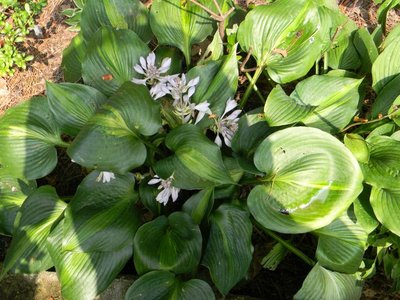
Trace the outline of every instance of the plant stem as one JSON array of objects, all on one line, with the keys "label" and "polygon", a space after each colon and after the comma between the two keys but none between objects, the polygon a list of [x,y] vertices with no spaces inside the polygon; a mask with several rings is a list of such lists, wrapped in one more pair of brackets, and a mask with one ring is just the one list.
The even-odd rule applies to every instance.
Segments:
[{"label": "plant stem", "polygon": [[315,74],[318,75],[319,75],[319,63],[320,59],[318,59],[317,61],[316,59],[315,66]]},{"label": "plant stem", "polygon": [[324,61],[323,74],[326,74],[328,71],[328,62],[329,64],[328,60],[329,60],[328,52],[325,52],[324,55]]},{"label": "plant stem", "polygon": [[[265,100],[263,96],[256,85],[255,83],[253,88],[254,90],[255,91],[262,102],[264,104],[265,104]],[[254,80],[253,79],[249,73],[247,72],[245,73],[250,82]]]},{"label": "plant stem", "polygon": [[311,266],[313,266],[317,263],[305,254],[297,248],[287,241],[283,239],[278,235],[274,232],[270,230],[265,228],[255,221],[259,228],[261,229],[267,234],[280,243],[286,248],[301,259],[306,263]]},{"label": "plant stem", "polygon": [[248,99],[251,94],[258,79],[262,73],[263,71],[263,67],[258,67],[254,74],[254,76],[250,82],[240,103],[240,108],[242,108],[243,109],[246,104]]}]

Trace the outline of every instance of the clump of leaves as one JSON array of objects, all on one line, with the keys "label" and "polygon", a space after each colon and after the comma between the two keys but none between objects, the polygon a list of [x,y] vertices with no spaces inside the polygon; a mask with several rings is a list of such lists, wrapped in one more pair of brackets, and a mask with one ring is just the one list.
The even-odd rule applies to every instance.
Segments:
[{"label": "clump of leaves", "polygon": [[86,0],[73,0],[75,6],[74,8],[70,8],[63,10],[62,14],[66,16],[67,18],[68,19],[64,22],[70,25],[70,30],[74,31],[78,31],[80,30],[80,26],[81,14],[84,6],[86,2]]},{"label": "clump of leaves", "polygon": [[[88,0],[81,13],[81,31],[64,51],[63,66],[66,83],[48,83],[46,96],[35,98],[7,111],[0,121],[0,232],[13,236],[1,276],[9,272],[37,272],[54,266],[60,279],[64,299],[91,299],[103,291],[131,259],[139,278],[127,292],[125,299],[211,299],[228,294],[247,274],[253,259],[252,235],[254,228],[270,244],[272,237],[277,243],[261,263],[273,270],[291,252],[313,267],[294,299],[360,299],[363,280],[370,276],[381,262],[398,289],[400,285],[398,250],[400,230],[399,215],[400,145],[399,122],[400,88],[399,30],[394,30],[383,40],[363,29],[359,29],[339,11],[335,0],[279,0],[243,12],[230,0],[153,0],[150,10],[137,0],[102,1]],[[60,166],[67,169],[73,164],[80,165],[85,179],[67,195],[59,195],[52,185],[36,186],[36,181],[49,175],[57,165],[61,147],[72,161]],[[311,235],[315,242],[315,255],[307,256],[303,251],[297,235]],[[373,102],[365,101],[366,87],[377,96]],[[239,82],[240,71],[250,80],[246,86]],[[201,56],[193,49],[202,43]]]},{"label": "clump of leaves", "polygon": [[19,49],[18,44],[23,43],[26,37],[35,25],[34,18],[40,13],[47,3],[47,0],[32,1],[0,0],[0,76],[2,77],[13,74],[16,68],[26,69],[26,63],[34,58],[32,55],[28,55]]}]

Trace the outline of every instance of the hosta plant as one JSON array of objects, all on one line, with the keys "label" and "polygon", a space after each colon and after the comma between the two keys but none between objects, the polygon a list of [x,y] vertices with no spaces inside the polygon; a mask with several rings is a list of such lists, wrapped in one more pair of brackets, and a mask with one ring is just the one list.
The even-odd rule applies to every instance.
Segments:
[{"label": "hosta plant", "polygon": [[[100,1],[88,0],[81,13],[81,30],[64,52],[63,66],[66,83],[47,83],[47,93],[8,110],[0,120],[0,233],[13,237],[0,276],[10,272],[34,273],[54,267],[58,275],[64,299],[92,299],[106,289],[129,261],[130,272],[137,277],[124,299],[212,299],[227,295],[241,282],[251,279],[249,268],[259,264],[273,270],[290,251],[312,268],[294,299],[360,299],[363,283],[381,263],[399,290],[400,181],[399,86],[400,73],[399,52],[400,35],[396,29],[383,39],[382,33],[356,28],[353,22],[339,12],[335,1],[297,0],[279,0],[244,11],[228,0],[154,0],[149,8],[137,0]],[[275,240],[262,260],[253,249],[264,243],[270,245]],[[297,241],[310,241],[309,246]]]}]

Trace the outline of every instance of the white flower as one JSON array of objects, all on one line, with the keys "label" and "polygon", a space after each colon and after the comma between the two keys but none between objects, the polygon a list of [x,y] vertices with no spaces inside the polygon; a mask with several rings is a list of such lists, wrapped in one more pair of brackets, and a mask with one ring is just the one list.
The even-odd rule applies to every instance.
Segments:
[{"label": "white flower", "polygon": [[[174,106],[176,114],[183,120],[183,123],[190,123],[188,122],[196,117],[195,125],[196,124],[201,121],[201,120],[205,115],[206,114],[211,114],[211,110],[209,108],[210,103],[206,101],[200,103],[196,105],[195,103],[191,103],[189,98],[187,100],[180,102],[178,101]],[[197,113],[197,118],[196,116]]]},{"label": "white flower", "polygon": [[166,205],[169,200],[170,197],[172,197],[172,201],[174,202],[177,200],[180,189],[173,186],[172,187],[173,176],[174,175],[172,175],[165,180],[160,178],[158,175],[154,175],[156,176],[147,183],[151,185],[159,183],[158,189],[161,190],[158,194],[156,198],[157,201],[162,204]]},{"label": "white flower", "polygon": [[161,75],[169,70],[171,63],[171,58],[164,58],[159,69],[156,65],[156,57],[154,53],[155,52],[151,52],[145,60],[144,56],[139,58],[140,64],[136,64],[133,69],[138,73],[144,75],[145,78],[143,79],[132,78],[131,81],[135,83],[144,85],[148,84],[153,86],[161,81],[165,77],[161,76]]},{"label": "white flower", "polygon": [[115,179],[115,174],[111,172],[103,171],[102,171],[96,179],[97,182],[102,181],[103,183],[107,183],[109,182],[113,179]]},{"label": "white flower", "polygon": [[239,109],[235,110],[228,115],[227,114],[235,108],[237,107],[237,103],[234,99],[229,99],[226,104],[225,110],[221,117],[215,119],[215,124],[212,129],[217,135],[214,141],[220,148],[222,145],[222,141],[220,135],[223,137],[224,141],[227,146],[231,147],[231,141],[238,128],[238,124],[239,120],[238,116],[242,111]]},{"label": "white flower", "polygon": [[191,80],[187,83],[186,82],[186,77],[183,73],[181,77],[177,76],[170,76],[168,79],[168,86],[170,93],[172,97],[175,101],[181,101],[187,99],[188,99],[193,95],[195,91],[195,87],[199,82],[200,77],[197,77]]}]

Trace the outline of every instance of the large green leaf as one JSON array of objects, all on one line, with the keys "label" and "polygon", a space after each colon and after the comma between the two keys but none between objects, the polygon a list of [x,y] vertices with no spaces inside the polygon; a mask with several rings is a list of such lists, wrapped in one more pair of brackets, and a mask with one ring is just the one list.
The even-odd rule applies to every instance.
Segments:
[{"label": "large green leaf", "polygon": [[167,135],[166,142],[166,146],[173,151],[176,155],[160,161],[155,165],[155,169],[158,175],[162,178],[169,178],[172,174],[174,178],[173,185],[180,188],[189,189],[200,189],[223,184],[232,184],[233,182],[223,162],[220,148],[214,143],[204,136],[202,130],[196,126],[191,124],[185,124],[173,130]]},{"label": "large green leaf", "polygon": [[328,225],[313,232],[319,236],[316,256],[320,265],[334,271],[351,274],[356,272],[360,266],[366,246],[367,240],[367,234],[360,225],[354,223],[346,213],[341,216]]},{"label": "large green leaf", "polygon": [[376,217],[384,226],[397,235],[400,236],[400,224],[399,220],[400,208],[400,189],[396,188],[390,189],[378,187],[373,187],[371,192],[370,201],[372,207]]},{"label": "large green leaf", "polygon": [[236,54],[236,45],[227,56],[222,60],[217,62],[215,61],[211,61],[205,65],[197,66],[189,70],[188,75],[187,73],[188,80],[198,77],[200,79],[199,83],[196,87],[196,91],[192,98],[195,103],[200,103],[206,101],[210,104],[210,108],[212,112],[218,115],[222,114],[225,108],[226,102],[229,98],[234,98],[238,85],[238,70]]},{"label": "large green leaf", "polygon": [[150,136],[156,133],[161,126],[161,117],[159,104],[152,99],[147,87],[127,82],[121,86],[121,87],[109,100],[88,122],[79,133],[68,150],[68,153],[74,161],[86,167],[109,171],[113,171],[119,173],[123,173],[128,171],[143,164],[146,158],[147,152],[144,142],[145,136]]},{"label": "large green leaf", "polygon": [[235,286],[239,281],[246,276],[249,267],[252,259],[253,247],[251,243],[252,225],[248,213],[238,207],[227,204],[223,204],[210,217],[211,228],[209,238],[202,262],[210,271],[211,276],[214,283],[220,292],[224,295],[228,294],[229,290]]},{"label": "large green leaf", "polygon": [[[202,8],[189,1],[173,0],[154,0],[152,4],[150,15],[150,25],[159,43],[174,46],[180,49],[185,56],[187,65],[189,65],[191,60],[191,48],[193,44],[200,43],[208,36],[212,34],[214,21],[209,16],[207,12]],[[205,0],[201,3],[207,7],[212,7],[214,4],[212,0]]]},{"label": "large green leaf", "polygon": [[134,77],[138,76],[133,67],[139,62],[139,58],[147,56],[149,49],[147,45],[132,31],[126,29],[116,30],[105,26],[95,33],[88,44],[87,49],[87,53],[83,62],[82,67],[83,78],[86,84],[93,86],[101,92],[108,96],[114,93],[124,82],[129,81]]},{"label": "large green leaf", "polygon": [[25,180],[19,179],[14,178],[5,174],[0,174],[0,234],[12,235],[14,222],[17,213],[25,199],[35,190],[36,186],[36,182],[34,181],[30,182]]},{"label": "large green leaf", "polygon": [[72,136],[75,136],[95,112],[107,99],[104,95],[92,87],[80,84],[68,83],[62,83],[58,84],[47,82],[46,87],[49,104],[51,110],[62,131]]},{"label": "large green leaf", "polygon": [[66,300],[92,300],[110,285],[110,284],[121,271],[132,254],[132,245],[128,243],[125,247],[108,252],[79,252],[63,251],[62,246],[64,221],[61,221],[48,237],[47,247],[54,263],[61,286],[62,297]]},{"label": "large green leaf", "polygon": [[317,107],[303,102],[302,99],[298,99],[287,96],[285,92],[280,85],[277,85],[269,94],[266,102],[264,107],[264,111],[265,119],[269,126],[280,126],[292,124],[300,121],[304,118],[311,114]]},{"label": "large green leaf", "polygon": [[175,212],[167,217],[163,215],[150,222],[146,223],[139,228],[134,239],[134,260],[136,271],[141,274],[154,270],[159,270],[172,271],[177,274],[191,272],[195,270],[200,262],[202,242],[202,238],[200,230],[188,214],[181,212]]},{"label": "large green leaf", "polygon": [[200,224],[203,219],[207,219],[213,207],[214,203],[214,189],[212,188],[201,190],[201,191],[193,195],[188,199],[187,199],[182,208],[185,212],[191,216],[193,220],[196,224]]},{"label": "large green leaf", "polygon": [[61,67],[62,67],[64,75],[64,79],[69,82],[76,82],[80,80],[82,76],[82,63],[86,53],[87,48],[86,43],[83,38],[82,33],[80,33],[72,39],[70,44],[63,52]]},{"label": "large green leaf", "polygon": [[133,236],[140,224],[140,218],[135,209],[134,205],[137,199],[137,194],[134,190],[134,176],[129,173],[125,175],[119,175],[115,174],[115,178],[108,182],[104,183],[98,179],[100,172],[94,171],[86,177],[79,186],[76,193],[65,212],[65,216],[63,236],[63,250],[67,251],[84,252],[114,251],[127,246],[128,243],[133,244]]},{"label": "large green leaf", "polygon": [[133,284],[128,290],[125,296],[124,300],[135,300],[139,299],[148,300],[157,300],[161,299],[176,300],[214,300],[215,296],[210,286],[204,281],[197,279],[192,279],[188,281],[181,281],[180,279],[176,278],[174,274],[166,271],[152,271],[142,276],[137,280]]},{"label": "large green leaf", "polygon": [[4,267],[1,274],[3,275],[10,270],[15,272],[34,273],[46,270],[53,266],[53,264],[46,247],[46,240],[50,232],[54,222],[59,218],[65,209],[66,205],[63,201],[59,200],[58,196],[54,188],[49,186],[43,186],[38,189],[27,198],[21,207],[15,221],[15,228],[13,232],[13,239],[8,250],[4,263]]},{"label": "large green leaf", "polygon": [[391,106],[400,94],[400,71],[399,74],[390,81],[382,88],[374,101],[372,105],[371,114],[373,118],[377,118],[379,114],[386,115],[388,112]]},{"label": "large green leaf", "polygon": [[361,71],[365,73],[370,73],[371,71],[372,65],[378,56],[378,50],[375,44],[372,36],[366,28],[360,28],[355,33],[353,41],[357,51],[359,54],[362,62],[361,65]]},{"label": "large green leaf", "polygon": [[325,7],[319,7],[316,2],[307,0],[294,1],[290,0],[280,0],[267,5],[262,5],[258,6],[248,13],[243,23],[239,26],[238,35],[238,40],[241,47],[248,52],[252,49],[252,53],[257,61],[257,65],[261,68],[266,67],[269,75],[275,81],[279,83],[284,83],[292,81],[306,75],[315,62],[319,57],[330,41],[329,30],[330,14],[334,12]]},{"label": "large green leaf", "polygon": [[400,74],[400,52],[397,50],[400,46],[400,37],[390,43],[378,57],[375,61],[372,67],[373,89],[379,94],[386,85],[397,76]]},{"label": "large green leaf", "polygon": [[362,170],[366,181],[369,184],[380,188],[397,189],[400,184],[400,153],[398,150],[400,146],[400,142],[388,136],[373,136],[373,137],[366,139],[370,149],[370,158],[368,163],[360,164]]},{"label": "large green leaf", "polygon": [[47,103],[46,97],[34,97],[34,98],[8,110],[0,120],[0,162],[7,173],[17,178],[35,179],[43,177],[50,173],[55,167],[57,163],[57,154],[55,146],[65,146],[65,144],[61,139],[61,134]]},{"label": "large green leaf", "polygon": [[359,198],[354,201],[353,206],[354,210],[354,214],[357,219],[357,223],[368,233],[373,232],[380,224],[376,218],[371,205],[370,200],[370,190],[366,186]]},{"label": "large green leaf", "polygon": [[336,16],[336,21],[338,25],[335,30],[331,33],[333,41],[330,51],[329,50],[325,59],[328,59],[328,66],[334,69],[354,70],[359,68],[361,63],[360,57],[357,51],[353,41],[358,28],[356,24],[351,19],[341,14]]},{"label": "large green leaf", "polygon": [[88,0],[83,8],[81,18],[80,25],[82,33],[85,39],[88,40],[95,34],[97,30],[103,26],[111,26],[116,29],[129,29],[137,33],[140,38],[146,42],[150,40],[152,35],[149,23],[149,10],[138,0]]},{"label": "large green leaf", "polygon": [[361,296],[362,286],[361,284],[355,275],[345,274],[330,271],[317,264],[316,264],[307,276],[301,288],[294,296],[294,300],[319,300],[323,299],[336,300],[358,300]]},{"label": "large green leaf", "polygon": [[304,125],[315,127],[331,133],[337,132],[345,127],[350,122],[357,111],[360,99],[359,87],[363,79],[357,79],[324,75],[314,75],[301,82],[297,85],[295,90],[291,95],[291,97],[302,103],[313,106],[317,106],[313,112],[300,120]]},{"label": "large green leaf", "polygon": [[303,127],[293,127],[273,133],[264,140],[256,150],[254,160],[255,166],[261,171],[266,173],[265,177],[259,180],[264,183],[253,188],[248,198],[248,206],[252,214],[259,223],[265,227],[283,233],[298,233],[311,231],[327,225],[347,209],[361,191],[363,177],[357,161],[348,149],[334,137],[318,129]]}]

